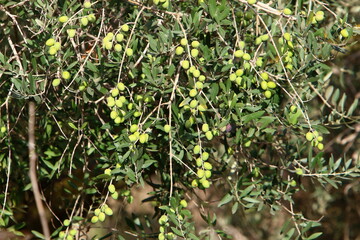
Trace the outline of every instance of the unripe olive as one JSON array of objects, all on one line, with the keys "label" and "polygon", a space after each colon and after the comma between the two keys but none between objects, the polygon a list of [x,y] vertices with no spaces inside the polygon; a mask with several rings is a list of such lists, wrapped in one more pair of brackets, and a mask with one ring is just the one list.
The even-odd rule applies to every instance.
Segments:
[{"label": "unripe olive", "polygon": [[139,137],[139,139],[140,143],[144,143],[148,141],[149,135],[145,133],[143,135],[142,133]]},{"label": "unripe olive", "polygon": [[65,79],[65,80],[70,79],[71,75],[68,71],[63,71],[62,74],[62,78]]},{"label": "unripe olive", "polygon": [[100,212],[98,218],[101,222],[104,222],[106,217],[105,213],[104,212]]},{"label": "unripe olive", "polygon": [[260,85],[263,90],[266,90],[268,87],[268,85],[266,81],[261,81]]},{"label": "unripe olive", "polygon": [[244,53],[243,50],[239,50],[235,51],[234,56],[238,58],[239,58],[243,57]]},{"label": "unripe olive", "polygon": [[200,75],[198,79],[198,80],[202,82],[205,81],[206,77],[204,75]]},{"label": "unripe olive", "polygon": [[199,50],[197,49],[191,49],[191,56],[195,58],[196,57],[198,56],[199,52]]},{"label": "unripe olive", "polygon": [[230,74],[229,79],[231,81],[235,81],[236,77],[237,77],[235,73],[231,73],[233,74]]},{"label": "unripe olive", "polygon": [[188,60],[184,60],[181,62],[181,66],[185,69],[188,69],[190,66],[190,64]]},{"label": "unripe olive", "polygon": [[98,216],[100,214],[101,210],[101,209],[98,208],[94,210],[95,217],[96,216]]},{"label": "unripe olive", "polygon": [[182,46],[186,46],[188,43],[188,42],[186,38],[182,38],[180,41],[180,43]]},{"label": "unripe olive", "polygon": [[168,221],[168,216],[166,215],[162,215],[159,219],[158,221],[160,225],[163,225],[167,223]]},{"label": "unripe olive", "polygon": [[197,94],[197,90],[195,89],[191,89],[189,92],[189,96],[191,97],[195,97]]},{"label": "unripe olive", "polygon": [[195,178],[193,181],[192,179],[191,185],[193,188],[198,187],[198,182]]},{"label": "unripe olive", "polygon": [[117,85],[117,89],[120,91],[124,91],[125,89],[125,84],[121,82],[120,81]]},{"label": "unripe olive", "polygon": [[96,20],[96,16],[94,14],[90,14],[86,16],[89,21],[91,22],[95,22]]},{"label": "unripe olive", "polygon": [[164,233],[160,233],[158,236],[158,240],[165,240],[166,238]]},{"label": "unripe olive", "polygon": [[267,34],[265,34],[261,36],[260,37],[262,41],[267,41],[269,39],[269,35]]},{"label": "unripe olive", "polygon": [[51,55],[55,55],[57,52],[56,48],[53,46],[51,46],[48,51],[49,54]]},{"label": "unripe olive", "polygon": [[194,48],[198,48],[200,45],[201,44],[197,41],[192,41],[191,46]]},{"label": "unripe olive", "polygon": [[197,171],[198,178],[203,178],[205,175],[205,171],[202,169],[200,167]]},{"label": "unripe olive", "polygon": [[104,170],[104,174],[109,175],[111,175],[111,169],[108,168]]},{"label": "unripe olive", "polygon": [[262,39],[259,37],[258,36],[255,40],[255,45],[258,45],[262,43]]},{"label": "unripe olive", "polygon": [[272,94],[271,91],[267,90],[266,90],[264,94],[266,98],[271,98]]},{"label": "unripe olive", "polygon": [[183,200],[180,201],[180,205],[184,207],[185,209],[188,205],[187,201],[183,199]]},{"label": "unripe olive", "polygon": [[111,93],[112,97],[115,97],[119,95],[119,89],[115,88],[111,90]]},{"label": "unripe olive", "polygon": [[63,239],[65,236],[65,231],[60,231],[59,234],[59,238]]},{"label": "unripe olive", "polygon": [[203,163],[203,160],[201,158],[197,158],[196,161],[196,166],[201,167]]},{"label": "unripe olive", "polygon": [[294,105],[293,104],[290,108],[290,112],[295,113],[297,111],[297,107]]},{"label": "unripe olive", "polygon": [[295,171],[297,175],[303,175],[303,170],[301,168],[297,168]]},{"label": "unripe olive", "polygon": [[6,131],[6,127],[4,126],[3,125],[0,129],[1,134],[2,133],[5,133]]},{"label": "unripe olive", "polygon": [[196,100],[192,100],[189,105],[191,108],[196,108],[198,104],[198,101]]},{"label": "unripe olive", "polygon": [[[210,182],[207,180],[205,180],[201,182],[202,186],[205,188],[209,188],[210,186]],[[253,0],[249,0],[247,1],[251,1]],[[254,0],[255,2],[257,1],[255,0]]]},{"label": "unripe olive", "polygon": [[347,29],[342,29],[340,33],[342,37],[346,38],[349,37],[349,33],[348,33]]},{"label": "unripe olive", "polygon": [[271,81],[269,81],[268,83],[267,81],[267,86],[272,89],[276,88],[276,86],[277,86],[275,82]]},{"label": "unripe olive", "polygon": [[115,99],[112,97],[108,97],[107,100],[107,104],[109,107],[113,107],[115,104]]},{"label": "unripe olive", "polygon": [[128,136],[129,140],[132,142],[138,141],[137,140],[137,139],[136,135],[132,134]]},{"label": "unripe olive", "polygon": [[84,8],[91,8],[91,4],[90,1],[85,1],[83,5]]},{"label": "unripe olive", "polygon": [[63,23],[67,22],[69,18],[66,16],[63,16],[59,17],[58,21],[59,19],[59,22]]},{"label": "unripe olive", "polygon": [[113,44],[110,40],[109,42],[106,42],[105,45],[105,49],[110,50],[112,49]]},{"label": "unripe olive", "polygon": [[242,78],[241,77],[237,77],[235,81],[237,85],[241,85],[242,81]]},{"label": "unripe olive", "polygon": [[111,111],[110,116],[111,119],[115,119],[119,116],[118,115],[117,111],[113,111],[115,110]]},{"label": "unripe olive", "polygon": [[248,0],[246,1],[250,4],[254,4],[258,1],[256,0]]},{"label": "unripe olive", "polygon": [[110,193],[114,193],[116,190],[116,189],[114,184],[110,184],[108,187],[108,189]]},{"label": "unripe olive", "polygon": [[293,180],[290,182],[290,186],[295,187],[297,184],[295,180]]},{"label": "unripe olive", "polygon": [[184,50],[184,48],[180,46],[178,46],[175,51],[176,55],[180,55],[183,54]]},{"label": "unripe olive", "polygon": [[70,223],[71,223],[69,219],[65,219],[63,222],[64,226],[66,226],[66,227],[70,225]]},{"label": "unripe olive", "polygon": [[196,69],[196,67],[195,66],[191,66],[189,70],[190,73],[193,73]]},{"label": "unripe olive", "polygon": [[113,210],[111,208],[107,207],[106,209],[105,207],[104,213],[109,216],[113,215]]},{"label": "unripe olive", "polygon": [[207,178],[207,179],[211,177],[212,174],[210,170],[205,170],[205,178]]},{"label": "unripe olive", "polygon": [[292,12],[289,8],[285,8],[283,11],[284,14],[287,15],[291,15],[292,13]]},{"label": "unripe olive", "polygon": [[135,132],[138,130],[138,125],[137,124],[133,124],[132,126],[131,124],[130,131],[130,132],[134,133]]},{"label": "unripe olive", "polygon": [[283,36],[285,40],[290,41],[291,39],[291,34],[286,32],[286,34],[285,32]]},{"label": "unripe olive", "polygon": [[66,237],[66,240],[73,240],[73,236],[69,235]]},{"label": "unripe olive", "polygon": [[122,50],[122,46],[119,44],[115,44],[114,49],[116,52],[120,52]]},{"label": "unripe olive", "polygon": [[[163,8],[168,8],[169,6],[169,0],[168,0],[164,1],[164,3],[162,5]],[[160,1],[161,1],[162,0],[160,0]]]},{"label": "unripe olive", "polygon": [[251,58],[250,54],[246,53],[244,53],[243,58],[244,60],[249,61]]},{"label": "unripe olive", "polygon": [[77,234],[77,230],[75,229],[71,229],[69,232],[70,235],[75,236]]},{"label": "unripe olive", "polygon": [[203,83],[199,81],[198,81],[195,83],[195,87],[198,89],[202,89],[203,87]]},{"label": "unripe olive", "polygon": [[204,162],[204,164],[203,164],[205,169],[208,170],[212,170],[212,164],[208,162]]},{"label": "unripe olive", "polygon": [[87,17],[82,17],[80,20],[82,26],[87,26],[89,21]]},{"label": "unripe olive", "polygon": [[46,46],[49,46],[50,47],[54,45],[55,41],[55,39],[51,38],[46,41]]},{"label": "unripe olive", "polygon": [[126,51],[126,53],[129,57],[133,55],[133,50],[131,48],[127,48]]},{"label": "unripe olive", "polygon": [[324,12],[323,11],[319,11],[317,12],[316,12],[315,16],[315,20],[319,22],[323,20],[324,18]]},{"label": "unripe olive", "polygon": [[202,156],[201,157],[203,161],[204,161],[208,160],[209,156],[209,153],[207,152],[202,152]]},{"label": "unripe olive", "polygon": [[196,145],[193,150],[194,155],[195,154],[199,154],[201,149],[200,145]]},{"label": "unripe olive", "polygon": [[119,116],[115,118],[114,121],[116,124],[122,123],[124,120],[124,118]]},{"label": "unripe olive", "polygon": [[317,146],[320,151],[324,149],[324,147],[323,143],[318,143],[318,145]]},{"label": "unripe olive", "polygon": [[209,141],[213,139],[213,135],[211,131],[207,131],[205,134],[206,137]]},{"label": "unripe olive", "polygon": [[125,32],[129,31],[129,25],[125,24],[123,26],[122,24],[121,30]]},{"label": "unripe olive", "polygon": [[313,133],[309,131],[310,132],[307,132],[305,136],[308,141],[312,141],[314,137]]},{"label": "unripe olive", "polygon": [[113,192],[115,193],[111,194],[111,197],[116,200],[117,198],[118,200],[118,192]]},{"label": "unripe olive", "polygon": [[124,35],[120,33],[116,35],[116,41],[119,42],[123,41],[124,37]]},{"label": "unripe olive", "polygon": [[193,71],[193,76],[197,78],[198,77],[199,77],[201,73],[199,73],[201,72],[197,69]]},{"label": "unripe olive", "polygon": [[68,28],[67,33],[69,37],[69,38],[73,38],[74,37],[76,33],[76,29],[69,29]]},{"label": "unripe olive", "polygon": [[267,80],[269,79],[269,77],[268,73],[264,72],[260,74],[262,79]]},{"label": "unripe olive", "polygon": [[322,136],[318,136],[317,139],[317,141],[322,142],[323,141],[323,137]]},{"label": "unripe olive", "polygon": [[167,124],[165,125],[164,126],[164,131],[167,133],[169,133],[171,129],[171,126]]},{"label": "unripe olive", "polygon": [[209,130],[209,125],[205,123],[205,124],[202,125],[202,131],[204,132],[208,132]]}]

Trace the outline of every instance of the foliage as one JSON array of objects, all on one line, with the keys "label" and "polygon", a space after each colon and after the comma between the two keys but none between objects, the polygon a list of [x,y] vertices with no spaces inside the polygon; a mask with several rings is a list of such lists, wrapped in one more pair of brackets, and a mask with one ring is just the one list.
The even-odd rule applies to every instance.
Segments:
[{"label": "foliage", "polygon": [[[24,224],[16,218],[31,190],[27,149],[27,102],[35,101],[37,105],[37,128],[38,178],[44,192],[44,200],[59,216],[51,238],[67,238],[83,236],[98,222],[114,214],[107,203],[109,198],[133,200],[130,189],[134,186],[149,184],[153,189],[149,198],[144,200],[153,202],[159,226],[149,234],[134,219],[128,223],[136,236],[146,238],[155,235],[160,239],[208,239],[211,231],[196,232],[192,214],[187,208],[188,192],[214,189],[222,194],[218,207],[230,206],[232,215],[248,209],[267,210],[274,213],[282,209],[288,212],[290,218],[281,231],[282,239],[316,239],[321,233],[309,231],[320,224],[293,211],[293,194],[303,189],[301,179],[308,178],[326,185],[339,186],[342,180],[359,176],[359,165],[355,159],[326,157],[323,151],[329,128],[334,125],[359,123],[356,111],[358,100],[349,104],[339,90],[328,86],[332,71],[328,63],[350,43],[349,39],[356,32],[348,22],[347,16],[337,16],[329,6],[319,1],[276,1],[270,5],[260,2],[244,1],[182,1],[156,0],[143,2],[111,1],[86,2],[37,0],[19,2],[6,1],[1,3],[2,37],[0,58],[1,76],[1,151],[0,158],[3,190],[0,199],[3,204],[0,221],[1,226],[19,234]],[[318,97],[333,110],[327,114],[311,117],[318,109],[308,103]],[[226,232],[216,228],[216,216],[210,214],[202,217],[223,239],[231,238]],[[124,239],[125,233],[111,230],[108,234]],[[42,237],[35,229],[32,234]]]}]

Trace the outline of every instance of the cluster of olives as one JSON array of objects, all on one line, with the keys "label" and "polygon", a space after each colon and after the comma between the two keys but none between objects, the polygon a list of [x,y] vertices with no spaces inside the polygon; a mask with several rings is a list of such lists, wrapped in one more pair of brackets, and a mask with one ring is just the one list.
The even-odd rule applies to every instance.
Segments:
[{"label": "cluster of olives", "polygon": [[[94,215],[91,219],[91,223],[97,223],[99,221],[104,222],[106,218],[106,216],[111,216],[113,215],[113,211],[107,204],[103,204],[101,207],[94,210]],[[111,186],[110,184],[109,186]]]},{"label": "cluster of olives", "polygon": [[166,215],[162,215],[159,219],[158,221],[160,225],[159,229],[160,231],[159,236],[158,234],[158,239],[161,240],[170,240],[175,239],[175,236],[173,232],[165,232],[166,228],[170,226],[169,219],[170,218]]},{"label": "cluster of olives", "polygon": [[[210,154],[202,149],[200,145],[196,145],[193,149],[193,155],[198,156],[196,159],[196,165],[198,168],[196,173],[198,178],[193,180],[191,184],[192,187],[198,187],[199,185],[205,189],[210,187],[211,183],[208,179],[211,177],[212,173],[211,171],[213,167],[211,163],[207,161],[209,158]],[[202,130],[207,133],[211,133],[210,135],[212,140],[212,132],[208,130],[208,126],[207,124],[203,124]]]},{"label": "cluster of olives", "polygon": [[[62,239],[71,240],[75,239],[76,234],[77,236],[78,230],[74,228],[76,227],[73,225],[72,229],[69,230],[68,233],[65,231],[60,231],[58,237],[59,235],[59,239]],[[69,227],[71,225],[71,221],[69,219],[65,219],[63,222],[63,224],[65,227]]]},{"label": "cluster of olives", "polygon": [[[103,38],[102,43],[103,48],[107,49],[108,50],[112,50],[113,47],[115,51],[116,52],[121,52],[123,48],[122,44],[120,43],[124,41],[125,36],[124,34],[130,30],[130,29],[129,25],[125,24],[121,26],[121,28],[115,36],[114,33],[110,32]],[[127,48],[125,51],[126,55],[130,57],[131,56],[133,55],[133,51],[131,48]],[[119,31],[121,30],[122,32]]]},{"label": "cluster of olives", "polygon": [[324,149],[324,146],[322,142],[323,140],[323,136],[320,136],[318,132],[319,131],[310,131],[306,133],[305,136],[307,140],[307,141],[311,142],[311,144],[315,147],[317,147],[320,151]]},{"label": "cluster of olives", "polygon": [[270,80],[269,82],[269,77],[268,73],[264,72],[260,74],[262,81],[260,83],[260,87],[265,91],[264,94],[266,98],[271,98],[272,94],[272,89],[275,89],[277,86],[275,82]]}]

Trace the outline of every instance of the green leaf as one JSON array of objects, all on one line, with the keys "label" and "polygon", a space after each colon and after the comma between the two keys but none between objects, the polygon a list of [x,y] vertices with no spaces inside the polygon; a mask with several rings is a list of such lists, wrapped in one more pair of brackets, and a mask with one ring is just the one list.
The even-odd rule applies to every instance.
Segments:
[{"label": "green leaf", "polygon": [[34,230],[31,230],[31,231],[37,238],[41,239],[45,239],[45,236],[41,233]]},{"label": "green leaf", "polygon": [[228,203],[233,200],[234,196],[229,193],[225,195],[220,202],[219,201],[218,207],[220,207]]},{"label": "green leaf", "polygon": [[259,200],[248,197],[244,197],[243,200],[244,200],[251,203],[260,203],[260,201]]},{"label": "green leaf", "polygon": [[324,233],[320,232],[316,232],[318,233],[315,233],[311,235],[307,238],[306,239],[308,240],[315,239],[322,235]]},{"label": "green leaf", "polygon": [[94,72],[98,72],[99,71],[95,65],[89,61],[86,62],[86,67],[92,71]]},{"label": "green leaf", "polygon": [[76,130],[79,130],[77,128],[73,123],[69,122],[68,125],[72,128]]},{"label": "green leaf", "polygon": [[245,124],[251,121],[252,120],[260,118],[265,112],[266,111],[259,111],[257,112],[256,112],[246,115],[242,117],[243,123]]}]

